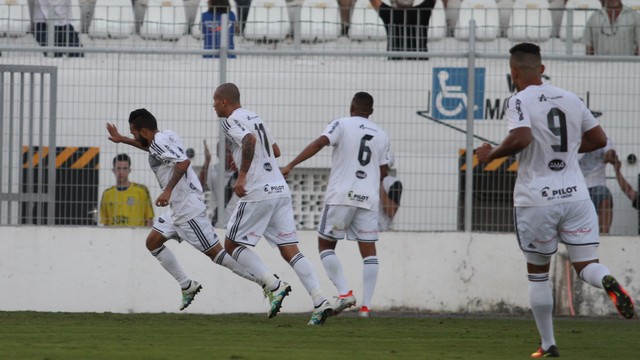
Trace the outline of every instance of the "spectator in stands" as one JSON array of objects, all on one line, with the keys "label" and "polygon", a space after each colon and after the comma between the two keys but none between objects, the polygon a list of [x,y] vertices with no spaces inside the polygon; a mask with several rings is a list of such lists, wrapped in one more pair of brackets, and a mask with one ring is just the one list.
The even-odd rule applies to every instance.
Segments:
[{"label": "spectator in stands", "polygon": [[608,235],[612,219],[613,197],[606,185],[606,163],[614,164],[616,159],[616,153],[613,147],[612,141],[608,138],[606,147],[587,153],[581,154],[579,164],[585,179],[591,199],[597,211],[600,233]]},{"label": "spectator in stands", "polygon": [[[54,24],[54,46],[69,47],[81,47],[81,45],[78,32],[74,28],[70,21],[71,9],[71,0],[35,0],[34,5],[34,9],[35,37],[38,43],[42,46],[48,46],[48,23]],[[84,53],[68,53],[68,57],[84,57]],[[55,52],[54,57],[63,57],[63,53]]]},{"label": "spectator in stands", "polygon": [[141,184],[134,183],[129,180],[129,175],[131,172],[131,161],[128,155],[123,153],[116,155],[113,159],[113,170],[116,180],[116,185],[105,190],[102,196],[100,204],[100,223],[106,226],[152,226],[153,222],[154,213],[148,188]]},{"label": "spectator in stands", "polygon": [[[431,12],[435,5],[435,0],[426,0],[413,7],[413,0],[392,0],[392,6],[387,5],[380,0],[370,0],[370,2],[384,23],[388,38],[387,51],[400,51],[423,52],[427,52],[427,34]],[[405,57],[399,56],[391,56],[388,60],[428,60],[428,58]]]},{"label": "spectator in stands", "polygon": [[603,8],[599,11],[593,13],[587,21],[583,35],[583,41],[586,45],[586,54],[591,55],[638,55],[638,47],[640,43],[640,14],[632,9],[622,5],[621,0],[603,0]]},{"label": "spectator in stands", "polygon": [[402,184],[398,178],[390,175],[390,171],[394,163],[394,158],[393,153],[390,153],[389,158],[389,163],[387,166],[387,175],[382,179],[380,189],[380,202],[378,214],[378,226],[380,231],[385,231],[389,230],[396,214],[400,206],[400,201],[402,193]]},{"label": "spectator in stands", "polygon": [[[205,140],[204,139],[205,157],[205,161],[199,173],[199,179],[202,187],[210,189],[211,195],[209,205],[213,207],[211,223],[214,227],[218,225],[224,228],[239,199],[233,191],[238,174],[237,169],[233,160],[229,142],[226,140],[226,157],[224,172],[224,180],[223,185],[219,181],[219,176],[221,169],[220,163],[210,166],[212,156]],[[225,202],[224,212],[218,211],[218,202],[217,198],[220,186],[224,185],[224,204]]]},{"label": "spectator in stands", "polygon": [[[201,15],[202,31],[204,39],[204,49],[220,49],[221,43],[221,21],[223,14],[228,14],[228,49],[231,50],[235,48],[233,39],[234,35],[234,28],[236,21],[235,15],[230,9],[230,5],[228,0],[208,0],[208,10]],[[203,55],[204,58],[219,58],[219,55]],[[229,55],[228,58],[235,58],[235,55]]]},{"label": "spectator in stands", "polygon": [[640,194],[636,191],[633,188],[625,179],[621,172],[621,167],[622,165],[620,160],[616,157],[614,163],[613,162],[617,181],[621,189],[624,193],[632,202],[632,206],[636,209],[640,210]]}]

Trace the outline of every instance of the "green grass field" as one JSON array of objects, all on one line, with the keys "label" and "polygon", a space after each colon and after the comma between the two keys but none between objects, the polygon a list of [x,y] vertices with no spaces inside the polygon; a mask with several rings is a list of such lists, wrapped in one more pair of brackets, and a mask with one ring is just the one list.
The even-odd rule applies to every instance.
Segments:
[{"label": "green grass field", "polygon": [[[360,319],[352,313],[330,318],[324,326],[307,326],[308,315],[292,315],[282,314],[273,319],[260,315],[117,314],[10,312],[0,312],[0,359],[289,359],[526,359],[536,348],[538,338],[534,323],[531,317],[431,315],[389,313],[367,319]],[[640,355],[640,324],[637,319],[631,321],[611,318],[556,318],[556,337],[562,357],[570,359],[638,359]]]}]

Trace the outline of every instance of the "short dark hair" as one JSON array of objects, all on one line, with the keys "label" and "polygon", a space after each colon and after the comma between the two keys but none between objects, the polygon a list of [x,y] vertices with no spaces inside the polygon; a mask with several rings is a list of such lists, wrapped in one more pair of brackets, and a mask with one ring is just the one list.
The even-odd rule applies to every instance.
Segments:
[{"label": "short dark hair", "polygon": [[532,43],[521,43],[512,47],[509,51],[511,55],[522,53],[527,54],[534,55],[540,58],[540,48],[539,46]]},{"label": "short dark hair", "polygon": [[135,129],[139,130],[145,128],[149,130],[157,130],[157,123],[156,119],[147,109],[141,108],[142,109],[137,109],[131,112],[129,118],[129,124],[134,126]]},{"label": "short dark hair", "polygon": [[373,97],[368,93],[366,92],[359,92],[355,94],[353,98],[352,103],[358,110],[363,111],[372,111],[373,107],[374,101]]},{"label": "short dark hair", "polygon": [[113,166],[115,169],[116,163],[117,162],[121,161],[125,161],[127,162],[129,166],[131,166],[131,162],[130,158],[127,154],[123,153],[116,155],[113,159]]}]

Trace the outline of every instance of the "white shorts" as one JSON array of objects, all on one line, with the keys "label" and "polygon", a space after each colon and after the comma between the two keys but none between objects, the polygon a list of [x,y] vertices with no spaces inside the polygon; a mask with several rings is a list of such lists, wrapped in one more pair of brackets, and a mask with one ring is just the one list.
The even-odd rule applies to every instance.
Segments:
[{"label": "white shorts", "polygon": [[346,232],[347,239],[352,240],[368,242],[373,242],[377,241],[379,237],[378,220],[378,212],[374,211],[352,206],[342,205],[325,205],[318,229],[319,237],[329,240],[343,240]]},{"label": "white shorts", "polygon": [[154,222],[153,229],[162,235],[166,239],[175,239],[180,242],[185,241],[201,252],[205,252],[215,246],[219,241],[210,222],[205,211],[185,223],[179,225],[175,225],[172,220],[172,213],[170,209],[164,214],[158,217],[158,219]]},{"label": "white shorts", "polygon": [[296,229],[290,196],[272,199],[250,202],[239,201],[227,225],[226,237],[230,240],[238,244],[251,246],[255,246],[260,238],[264,236],[273,247],[298,244]]},{"label": "white shorts", "polygon": [[572,263],[597,259],[597,248],[599,244],[599,231],[597,215],[593,204],[589,198],[584,200],[564,203],[554,205],[533,207],[516,207],[514,213],[514,223],[516,227],[516,233],[520,247],[529,263],[537,265],[544,265],[548,263],[550,256],[557,252],[558,242],[564,243]]}]

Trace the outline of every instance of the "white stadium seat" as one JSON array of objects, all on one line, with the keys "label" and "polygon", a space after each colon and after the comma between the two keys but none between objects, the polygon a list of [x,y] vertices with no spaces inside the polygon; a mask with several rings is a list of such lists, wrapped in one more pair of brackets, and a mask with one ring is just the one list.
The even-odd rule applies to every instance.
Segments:
[{"label": "white stadium seat", "polygon": [[341,21],[337,0],[304,0],[301,6],[300,12],[301,40],[306,41],[320,41],[333,40],[337,39],[341,32]]},{"label": "white stadium seat", "polygon": [[513,12],[509,22],[509,26],[507,30],[507,37],[512,41],[522,41],[543,42],[549,40],[552,30],[552,20],[548,0],[515,0],[513,7]]},{"label": "white stadium seat", "polygon": [[[437,0],[433,10],[432,11],[429,23],[428,34],[428,41],[435,41],[444,39],[447,35],[447,31],[446,16],[445,9],[442,0]],[[420,0],[414,1],[414,5]]]},{"label": "white stadium seat", "polygon": [[454,31],[455,38],[459,40],[468,40],[470,35],[469,26],[469,21],[474,18],[476,27],[475,32],[476,39],[482,41],[490,41],[497,38],[500,30],[499,21],[499,11],[495,0],[464,0],[461,5],[459,12],[458,21],[457,25]]},{"label": "white stadium seat", "polygon": [[149,39],[177,40],[187,33],[188,26],[185,11],[183,3],[173,0],[148,0],[147,9],[140,31],[141,37]]},{"label": "white stadium seat", "polygon": [[349,38],[353,40],[383,40],[387,37],[383,21],[381,20],[376,11],[372,6],[369,0],[357,0],[352,10],[349,31]]},{"label": "white stadium seat", "polygon": [[[568,0],[565,5],[565,9],[572,9],[572,37],[574,42],[578,42],[581,40],[585,27],[587,21],[594,12],[602,8],[602,6],[599,0]],[[565,41],[567,34],[567,28],[569,12],[565,10],[563,15],[559,32],[559,37]]]},{"label": "white stadium seat", "polygon": [[244,31],[244,35],[245,39],[252,40],[279,41],[284,40],[290,31],[290,23],[288,10],[285,0],[252,0],[250,7],[248,17],[245,24]]},{"label": "white stadium seat", "polygon": [[132,4],[130,0],[96,0],[93,17],[90,25],[88,31],[89,36],[93,38],[127,38],[135,33],[135,21]]},{"label": "white stadium seat", "polygon": [[29,11],[28,2],[27,0],[13,0],[11,1],[4,1],[0,2],[0,36],[21,37],[26,35],[29,29],[31,22]]}]

